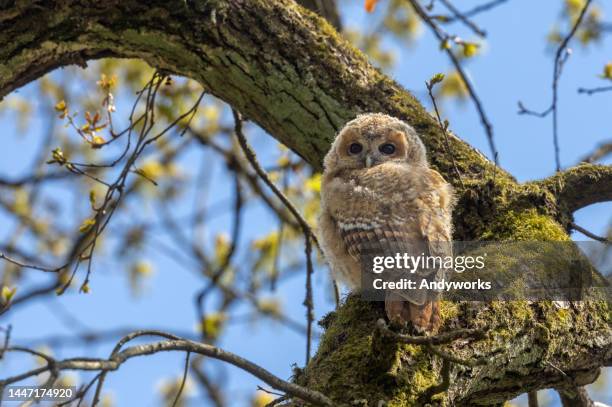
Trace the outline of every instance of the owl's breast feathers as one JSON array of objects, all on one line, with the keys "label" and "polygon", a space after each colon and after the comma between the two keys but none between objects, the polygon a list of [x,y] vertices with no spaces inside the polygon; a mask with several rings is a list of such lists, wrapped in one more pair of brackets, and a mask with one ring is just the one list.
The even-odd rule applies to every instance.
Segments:
[{"label": "owl's breast feathers", "polygon": [[[354,286],[359,284],[360,279],[362,255],[393,256],[397,253],[443,255],[451,249],[449,244],[434,244],[440,242],[450,242],[451,236],[452,189],[437,172],[426,167],[414,167],[389,163],[370,168],[360,169],[348,174],[324,178],[322,201],[323,211],[328,214],[327,225],[321,226],[334,228],[334,233],[323,233],[323,245],[329,247],[337,253],[325,253],[330,257],[339,257],[339,261],[345,270],[340,276],[350,273],[349,283]],[[345,266],[347,253],[353,261],[350,267]],[[417,303],[423,301],[416,298],[411,298]],[[324,242],[333,238],[335,242]]]}]

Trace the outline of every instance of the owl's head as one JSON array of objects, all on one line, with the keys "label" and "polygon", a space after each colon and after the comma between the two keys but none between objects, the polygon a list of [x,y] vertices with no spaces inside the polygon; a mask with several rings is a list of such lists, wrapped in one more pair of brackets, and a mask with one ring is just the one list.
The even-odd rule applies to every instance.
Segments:
[{"label": "owl's head", "polygon": [[367,168],[391,162],[420,166],[427,166],[425,147],[413,128],[396,118],[380,113],[370,113],[357,116],[354,120],[348,122],[338,134],[324,160],[325,171],[335,171]]}]

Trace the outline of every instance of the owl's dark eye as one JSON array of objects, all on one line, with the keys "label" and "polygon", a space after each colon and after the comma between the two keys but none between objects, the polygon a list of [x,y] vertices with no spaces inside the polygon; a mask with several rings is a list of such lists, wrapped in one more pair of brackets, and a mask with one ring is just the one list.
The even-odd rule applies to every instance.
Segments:
[{"label": "owl's dark eye", "polygon": [[379,146],[379,151],[384,154],[386,155],[390,155],[394,153],[395,151],[395,147],[394,145],[389,143],[386,143]]},{"label": "owl's dark eye", "polygon": [[363,149],[362,145],[358,143],[352,143],[349,147],[349,153],[352,154],[359,154]]}]

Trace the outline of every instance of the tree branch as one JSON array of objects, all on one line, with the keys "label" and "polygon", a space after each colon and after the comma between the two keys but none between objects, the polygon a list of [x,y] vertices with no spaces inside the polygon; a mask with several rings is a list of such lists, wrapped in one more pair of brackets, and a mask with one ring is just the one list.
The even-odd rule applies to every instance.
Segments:
[{"label": "tree branch", "polygon": [[603,159],[608,156],[612,154],[612,141],[604,141],[598,145],[593,151],[583,157],[580,161],[587,163],[593,163]]},{"label": "tree branch", "polygon": [[581,387],[570,386],[569,388],[562,390],[558,390],[561,401],[563,407],[594,407],[594,403],[590,398],[585,388]]},{"label": "tree branch", "polygon": [[612,166],[589,164],[583,164],[568,169],[558,173],[537,183],[551,192],[556,196],[561,209],[570,213],[574,212],[589,205],[596,203],[610,201],[612,200]]},{"label": "tree branch", "polygon": [[[118,370],[125,361],[135,357],[150,355],[161,352],[178,351],[199,354],[223,361],[245,370],[263,381],[271,387],[316,405],[325,406],[333,406],[332,401],[323,394],[283,380],[274,375],[265,369],[239,356],[210,345],[183,339],[175,339],[140,345],[136,345],[114,354],[108,359],[82,358],[74,358],[62,360],[55,360],[43,354],[35,353],[47,361],[47,365],[21,374],[0,380],[0,390],[6,386],[46,372],[52,369],[59,371],[68,370],[101,371],[105,372]],[[23,351],[32,352],[26,349],[17,347],[9,347],[6,351]]]},{"label": "tree branch", "polygon": [[[451,167],[443,148],[444,136],[434,120],[413,96],[368,63],[366,58],[339,35],[322,18],[298,6],[291,0],[216,1],[200,3],[175,0],[153,5],[142,0],[109,3],[101,14],[98,2],[67,0],[60,9],[35,2],[0,10],[0,98],[31,81],[58,67],[109,56],[139,58],[164,71],[192,78],[203,84],[211,93],[227,102],[319,169],[330,142],[343,124],[360,112],[382,111],[407,121],[421,134],[434,165],[443,172]],[[449,142],[457,158],[457,165],[463,176],[477,179],[493,165],[485,157],[454,136]]]}]

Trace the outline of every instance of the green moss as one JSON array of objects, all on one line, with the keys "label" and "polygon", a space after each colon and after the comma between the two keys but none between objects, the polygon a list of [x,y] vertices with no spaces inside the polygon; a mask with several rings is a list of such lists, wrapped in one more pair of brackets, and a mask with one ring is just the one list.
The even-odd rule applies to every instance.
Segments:
[{"label": "green moss", "polygon": [[495,222],[489,225],[482,235],[483,240],[487,240],[540,241],[569,241],[570,239],[566,231],[555,221],[551,217],[538,213],[536,209],[529,209],[519,212],[509,210],[497,218]]}]

